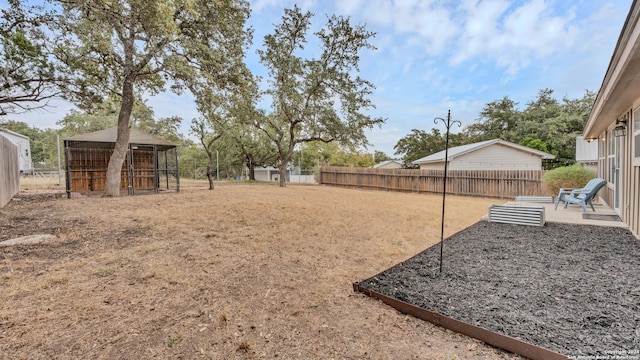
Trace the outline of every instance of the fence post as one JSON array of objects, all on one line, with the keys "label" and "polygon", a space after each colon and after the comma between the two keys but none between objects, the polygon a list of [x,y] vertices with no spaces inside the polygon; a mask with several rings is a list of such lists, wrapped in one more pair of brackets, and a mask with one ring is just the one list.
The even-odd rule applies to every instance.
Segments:
[{"label": "fence post", "polygon": [[456,172],[456,175],[454,177],[454,187],[455,191],[454,193],[455,195],[459,195],[459,188],[458,175]]}]

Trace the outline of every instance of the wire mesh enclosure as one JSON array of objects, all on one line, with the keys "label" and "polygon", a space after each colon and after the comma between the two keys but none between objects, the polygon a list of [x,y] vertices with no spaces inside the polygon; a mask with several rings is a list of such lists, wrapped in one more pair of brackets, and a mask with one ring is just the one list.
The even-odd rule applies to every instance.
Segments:
[{"label": "wire mesh enclosure", "polygon": [[[130,140],[126,157],[121,173],[121,195],[134,195],[174,191],[179,192],[179,180],[177,146],[165,140],[149,134],[144,133],[137,129],[131,127]],[[112,128],[79,136],[64,140],[65,149],[66,179],[67,198],[76,195],[87,195],[93,193],[103,193],[105,189],[107,168],[109,161],[114,149],[117,129]]]}]

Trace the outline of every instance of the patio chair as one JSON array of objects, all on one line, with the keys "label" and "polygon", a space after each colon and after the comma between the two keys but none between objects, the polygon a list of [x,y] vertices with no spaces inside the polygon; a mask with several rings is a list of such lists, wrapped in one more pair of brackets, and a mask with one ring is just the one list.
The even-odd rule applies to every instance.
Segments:
[{"label": "patio chair", "polygon": [[567,208],[569,204],[579,204],[585,213],[587,212],[586,205],[589,204],[595,213],[595,208],[593,204],[593,199],[600,189],[606,185],[606,181],[600,178],[594,178],[587,183],[584,188],[561,188],[558,195],[555,205],[556,210],[560,201],[565,201],[564,208]]}]

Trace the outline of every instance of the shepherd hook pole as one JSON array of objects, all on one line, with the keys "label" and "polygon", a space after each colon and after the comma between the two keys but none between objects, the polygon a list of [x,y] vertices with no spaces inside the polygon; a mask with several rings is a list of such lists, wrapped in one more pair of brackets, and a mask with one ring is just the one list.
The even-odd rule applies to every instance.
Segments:
[{"label": "shepherd hook pole", "polygon": [[440,273],[442,273],[443,263],[443,251],[444,229],[445,205],[446,192],[447,176],[448,152],[449,140],[449,135],[450,129],[453,124],[457,123],[460,128],[462,122],[458,121],[451,121],[450,109],[448,111],[447,120],[438,117],[434,119],[434,123],[438,125],[438,120],[440,120],[445,124],[446,128],[445,155],[444,167],[443,188],[442,213],[441,231],[440,252]]}]

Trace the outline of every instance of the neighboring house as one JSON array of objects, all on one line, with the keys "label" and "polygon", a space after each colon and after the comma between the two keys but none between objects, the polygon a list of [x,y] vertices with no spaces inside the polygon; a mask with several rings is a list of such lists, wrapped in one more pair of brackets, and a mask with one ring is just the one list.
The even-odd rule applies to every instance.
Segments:
[{"label": "neighboring house", "polygon": [[[270,181],[279,182],[280,174],[277,168],[273,167],[255,167],[254,170],[255,181]],[[291,172],[289,169],[286,171],[287,181],[291,180],[290,179]]]},{"label": "neighboring house", "polygon": [[583,135],[585,139],[598,140],[598,175],[608,181],[607,186],[599,192],[599,198],[613,208],[636,236],[640,235],[640,90],[638,79],[640,72],[640,1],[633,1],[612,56],[607,70],[584,129]]},{"label": "neighboring house", "polygon": [[22,135],[6,129],[0,128],[0,133],[8,139],[17,146],[18,150],[19,158],[19,171],[22,173],[32,173],[33,169],[31,153],[30,146],[30,141],[29,137]]},{"label": "neighboring house", "polygon": [[576,138],[576,162],[582,165],[582,166],[595,172],[597,172],[598,156],[598,141],[597,139],[589,141],[585,140],[581,135]]},{"label": "neighboring house", "polygon": [[[450,170],[542,170],[542,159],[552,159],[556,156],[547,153],[499,139],[495,139],[476,143],[454,147],[448,149],[448,163],[447,168]],[[445,151],[443,151],[430,155],[412,162],[412,164],[419,165],[421,170],[443,170],[445,161]]]},{"label": "neighboring house", "polygon": [[373,165],[373,168],[386,169],[399,169],[403,168],[403,164],[402,161],[396,160],[387,160]]}]

